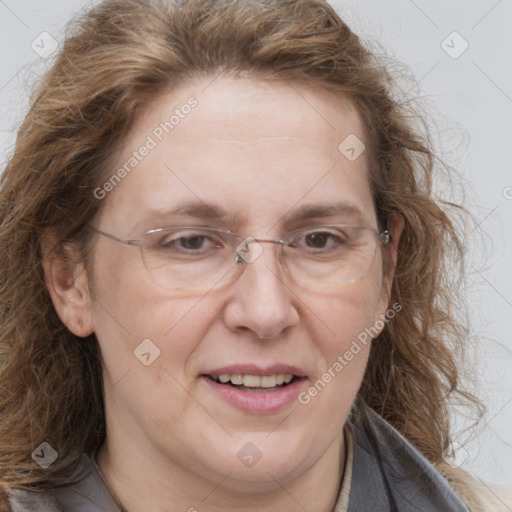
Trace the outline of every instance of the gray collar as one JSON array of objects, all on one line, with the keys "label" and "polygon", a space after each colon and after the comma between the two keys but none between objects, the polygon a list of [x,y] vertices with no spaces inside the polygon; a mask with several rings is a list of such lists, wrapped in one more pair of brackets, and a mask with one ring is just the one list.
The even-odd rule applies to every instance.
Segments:
[{"label": "gray collar", "polygon": [[354,438],[354,456],[348,512],[361,512],[370,510],[374,512],[394,512],[398,511],[417,512],[469,512],[467,507],[444,478],[435,469],[403,436],[359,399],[355,403],[348,421]]}]

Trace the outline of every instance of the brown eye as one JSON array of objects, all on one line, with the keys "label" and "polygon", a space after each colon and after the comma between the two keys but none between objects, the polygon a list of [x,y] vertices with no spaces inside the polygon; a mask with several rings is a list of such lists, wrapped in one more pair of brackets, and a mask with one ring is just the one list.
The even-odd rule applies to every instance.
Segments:
[{"label": "brown eye", "polygon": [[182,248],[190,250],[194,250],[201,249],[206,237],[202,235],[195,236],[187,237],[182,237],[177,240]]},{"label": "brown eye", "polygon": [[324,232],[316,232],[318,233],[313,233],[306,236],[306,243],[309,247],[316,248],[324,248],[332,234]]},{"label": "brown eye", "polygon": [[346,249],[349,240],[347,234],[335,228],[330,229],[323,228],[301,230],[291,233],[288,238],[290,246],[297,249],[317,255],[330,254],[337,251]]},{"label": "brown eye", "polygon": [[213,249],[218,249],[224,246],[222,241],[211,232],[204,232],[196,230],[180,230],[182,231],[173,232],[162,237],[156,238],[150,241],[149,245],[152,250],[160,251],[164,251],[170,254],[183,255],[205,255]]}]

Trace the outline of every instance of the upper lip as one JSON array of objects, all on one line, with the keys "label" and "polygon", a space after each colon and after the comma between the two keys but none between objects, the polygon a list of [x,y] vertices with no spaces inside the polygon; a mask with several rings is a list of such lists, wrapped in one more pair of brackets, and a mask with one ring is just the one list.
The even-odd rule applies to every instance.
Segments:
[{"label": "upper lip", "polygon": [[289,374],[298,377],[306,377],[306,373],[298,367],[285,364],[274,364],[267,366],[259,366],[252,364],[239,364],[237,365],[232,365],[214,369],[206,372],[202,375],[207,375],[215,379],[217,379],[220,375],[225,374],[231,375],[238,374],[244,375],[267,376],[279,374]]}]

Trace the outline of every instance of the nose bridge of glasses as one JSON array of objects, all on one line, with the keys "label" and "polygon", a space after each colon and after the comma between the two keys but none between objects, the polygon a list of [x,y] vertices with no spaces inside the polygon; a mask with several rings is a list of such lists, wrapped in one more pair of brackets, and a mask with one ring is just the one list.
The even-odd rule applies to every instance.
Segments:
[{"label": "nose bridge of glasses", "polygon": [[244,262],[249,263],[253,263],[265,251],[261,244],[265,243],[276,244],[282,246],[288,244],[285,241],[277,239],[263,239],[251,237],[245,237],[237,246],[235,250],[236,254],[235,259],[235,263],[240,263]]}]

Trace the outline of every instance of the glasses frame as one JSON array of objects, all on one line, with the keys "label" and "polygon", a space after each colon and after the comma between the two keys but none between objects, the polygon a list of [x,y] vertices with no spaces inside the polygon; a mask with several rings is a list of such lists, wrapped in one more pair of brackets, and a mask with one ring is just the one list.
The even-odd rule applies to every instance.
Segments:
[{"label": "glasses frame", "polygon": [[[107,232],[100,230],[91,224],[87,224],[93,231],[116,242],[126,245],[140,247],[142,260],[148,272],[150,272],[146,265],[142,248],[144,240],[150,235],[157,233],[173,230],[178,231],[178,230],[197,229],[230,235],[237,237],[241,240],[241,243],[245,242],[245,248],[250,243],[270,243],[284,245],[290,247],[290,243],[282,239],[271,239],[255,238],[251,236],[243,236],[228,229],[215,228],[206,226],[176,226],[152,229],[147,231],[142,238],[134,239],[124,239]],[[353,229],[363,229],[371,231],[376,235],[377,241],[383,245],[387,245],[392,241],[390,232],[387,230],[379,231],[371,226],[354,226],[347,224],[327,224],[325,225],[311,226],[290,231],[285,237],[297,232],[315,229],[330,228],[349,227]],[[247,260],[241,256],[237,246],[234,264],[240,264]]]}]

